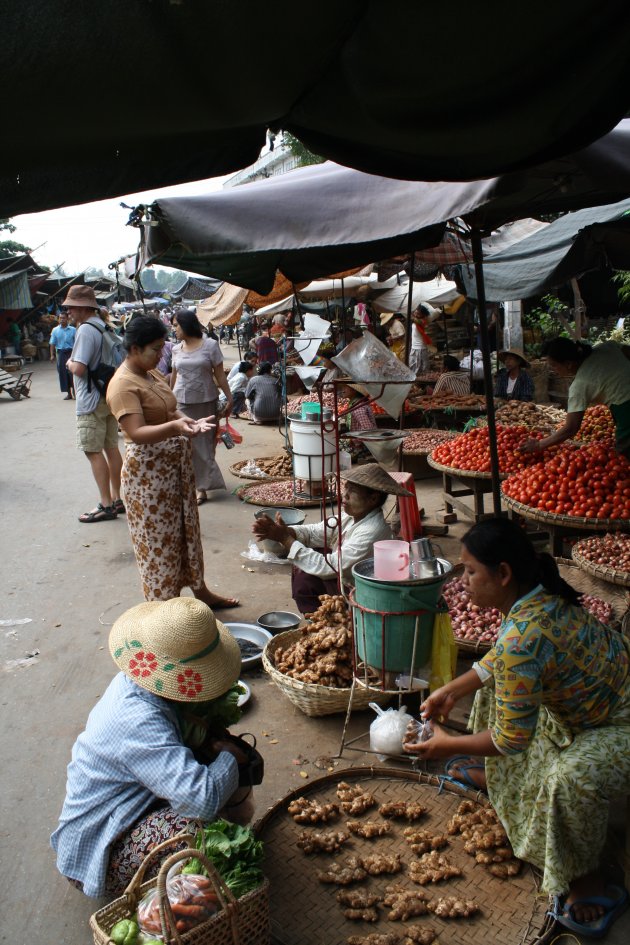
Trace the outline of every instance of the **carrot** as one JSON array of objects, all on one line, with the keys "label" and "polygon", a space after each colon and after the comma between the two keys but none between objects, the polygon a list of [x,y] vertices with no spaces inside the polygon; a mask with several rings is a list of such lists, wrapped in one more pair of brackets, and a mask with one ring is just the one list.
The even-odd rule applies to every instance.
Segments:
[{"label": "carrot", "polygon": [[208,910],[204,906],[180,903],[174,903],[171,907],[174,914],[185,916],[198,917],[202,917],[206,915]]}]

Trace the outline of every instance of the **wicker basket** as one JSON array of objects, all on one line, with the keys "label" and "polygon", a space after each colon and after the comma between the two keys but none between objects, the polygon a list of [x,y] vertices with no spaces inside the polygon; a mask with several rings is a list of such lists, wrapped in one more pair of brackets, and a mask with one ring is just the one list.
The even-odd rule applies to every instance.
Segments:
[{"label": "wicker basket", "polygon": [[627,530],[629,525],[628,520],[620,519],[599,519],[557,514],[528,506],[514,499],[502,492],[502,499],[508,508],[525,518],[551,525],[575,528],[579,530],[605,531],[610,529]]},{"label": "wicker basket", "polygon": [[[577,542],[572,549],[572,557],[576,565],[585,572],[599,579],[615,585],[626,587],[630,587],[630,572],[624,571],[616,570],[607,566],[595,563],[585,557],[580,553],[582,542]],[[586,539],[591,542],[594,539]]]},{"label": "wicker basket", "polygon": [[[90,925],[95,945],[111,945],[110,931],[117,922],[132,915],[145,894],[157,886],[160,903],[160,915],[165,945],[263,945],[270,943],[269,882],[265,879],[258,888],[236,900],[220,875],[203,854],[193,847],[193,837],[180,835],[163,842],[154,848],[144,861],[123,895],[91,916]],[[181,861],[194,856],[201,860],[207,871],[222,908],[216,915],[187,932],[180,934],[175,929],[175,922],[166,891],[166,880],[169,869]],[[162,863],[157,879],[142,882],[146,869],[156,853],[168,846],[183,841],[191,844],[188,848],[171,855]],[[168,926],[174,931],[169,933]]]},{"label": "wicker basket", "polygon": [[[304,825],[296,824],[287,811],[288,803],[300,796],[321,803],[338,803],[337,784],[343,781],[373,793],[377,802],[398,801],[419,802],[428,808],[427,819],[431,832],[441,833],[464,797],[486,807],[489,803],[485,795],[445,782],[442,778],[391,767],[363,766],[343,769],[305,783],[274,805],[254,827],[255,834],[265,843],[265,864],[270,885],[273,942],[277,945],[342,945],[349,935],[363,935],[374,931],[404,935],[405,923],[392,921],[383,913],[375,925],[347,920],[336,900],[337,887],[319,883],[317,871],[326,868],[333,858],[328,856],[308,857],[295,844]],[[464,875],[433,887],[423,887],[430,898],[451,895],[475,899],[481,908],[480,914],[468,919],[450,920],[427,915],[418,921],[437,932],[437,941],[449,945],[543,945],[555,923],[546,913],[549,906],[548,897],[539,894],[537,874],[525,864],[519,876],[506,881],[493,876],[464,851],[462,837],[453,837],[447,855],[464,870]],[[394,824],[391,832],[375,841],[355,838],[348,845],[348,852],[360,855],[368,853],[400,854],[406,866],[412,857],[401,826]],[[369,878],[369,891],[381,896],[391,882],[413,887],[402,873]],[[347,860],[345,847],[338,859]]]},{"label": "wicker basket", "polygon": [[[243,474],[242,469],[250,460],[242,460],[228,467],[229,471],[236,477],[251,481],[262,482],[284,481],[292,478],[292,474],[280,476],[276,475],[275,476],[265,475],[260,476],[249,474]],[[262,460],[268,460],[276,457],[256,457],[253,462],[259,463]]]},{"label": "wicker basket", "polygon": [[[274,482],[283,483],[288,480],[273,479],[261,481],[237,488],[234,493],[240,499],[246,503],[264,507],[283,508],[298,508],[319,507],[322,503],[322,498],[317,498],[307,499],[296,496],[290,501],[271,500],[267,499],[263,500],[251,495],[251,490],[255,489],[261,485],[273,484]],[[331,501],[331,496],[328,496],[328,500]]]},{"label": "wicker basket", "polygon": [[[307,716],[314,717],[347,712],[352,688],[338,688],[303,682],[279,672],[275,666],[275,652],[279,646],[289,646],[304,636],[300,629],[283,632],[274,636],[265,646],[262,659],[264,669],[285,696]],[[392,699],[391,693],[385,693],[378,689],[367,687],[361,684],[354,687],[352,702],[353,709],[359,710],[367,708],[370,702],[375,702],[380,705],[385,705]]]},{"label": "wicker basket", "polygon": [[[429,465],[437,470],[460,478],[481,479],[491,480],[493,473],[480,471],[466,470],[446,466],[440,463],[430,454],[427,458]],[[507,478],[509,474],[500,473],[499,478],[502,480]]]}]

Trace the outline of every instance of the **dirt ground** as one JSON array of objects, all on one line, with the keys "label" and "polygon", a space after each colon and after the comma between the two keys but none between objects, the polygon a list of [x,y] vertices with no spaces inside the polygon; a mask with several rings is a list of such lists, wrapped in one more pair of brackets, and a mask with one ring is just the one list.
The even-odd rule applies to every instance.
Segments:
[{"label": "dirt ground", "polygon": [[[76,891],[57,872],[48,836],[55,828],[64,797],[65,773],[72,745],[91,709],[116,671],[106,648],[109,626],[120,613],[142,600],[138,574],[124,517],[90,526],[79,523],[76,516],[95,505],[96,494],[87,461],[75,447],[74,403],[62,400],[53,364],[35,363],[32,398],[18,402],[0,395],[0,505],[3,563],[0,585],[0,652],[3,761],[0,777],[0,884],[4,904],[0,942],[67,945],[86,945],[93,940],[86,921],[99,904]],[[269,609],[294,610],[288,578],[282,571],[251,570],[241,555],[249,540],[254,511],[231,494],[243,482],[230,475],[227,466],[246,456],[274,455],[284,444],[278,430],[237,421],[245,442],[228,453],[222,446],[219,456],[228,487],[199,509],[209,586],[240,597],[241,607],[222,614],[224,620],[252,621]],[[237,731],[254,733],[266,760],[265,781],[257,791],[257,817],[293,788],[331,767],[373,764],[373,756],[349,750],[338,760],[344,716],[309,718],[287,700],[261,669],[242,674],[253,695]],[[431,522],[442,503],[439,479],[418,482],[418,494]],[[458,539],[467,525],[459,522],[440,543],[447,558],[458,560]],[[365,735],[374,714],[370,711],[353,713],[347,737]],[[618,922],[608,942],[626,941],[630,921]],[[227,365],[236,359],[236,347],[225,348]],[[317,510],[309,510],[307,521],[318,520]]]}]

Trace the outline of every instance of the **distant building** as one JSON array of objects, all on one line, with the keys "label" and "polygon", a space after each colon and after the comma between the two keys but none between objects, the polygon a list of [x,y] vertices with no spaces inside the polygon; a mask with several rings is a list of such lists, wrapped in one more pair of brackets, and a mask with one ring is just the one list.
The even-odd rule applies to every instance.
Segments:
[{"label": "distant building", "polygon": [[270,139],[273,149],[268,145],[256,162],[231,177],[223,184],[223,188],[231,188],[242,184],[283,174],[299,166],[299,159],[277,138]]}]

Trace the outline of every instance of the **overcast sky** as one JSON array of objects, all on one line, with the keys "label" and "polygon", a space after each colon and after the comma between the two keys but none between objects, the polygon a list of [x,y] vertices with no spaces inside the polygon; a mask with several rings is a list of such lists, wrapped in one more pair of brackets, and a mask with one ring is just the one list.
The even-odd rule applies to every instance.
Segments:
[{"label": "overcast sky", "polygon": [[14,234],[2,234],[2,238],[13,239],[31,248],[36,262],[52,267],[62,263],[66,274],[76,274],[92,266],[106,271],[109,263],[136,251],[139,241],[139,230],[126,225],[130,212],[120,206],[121,201],[131,205],[151,202],[159,196],[192,195],[219,190],[227,177],[219,177],[111,199],[66,208],[16,216],[11,221],[17,228]]}]

